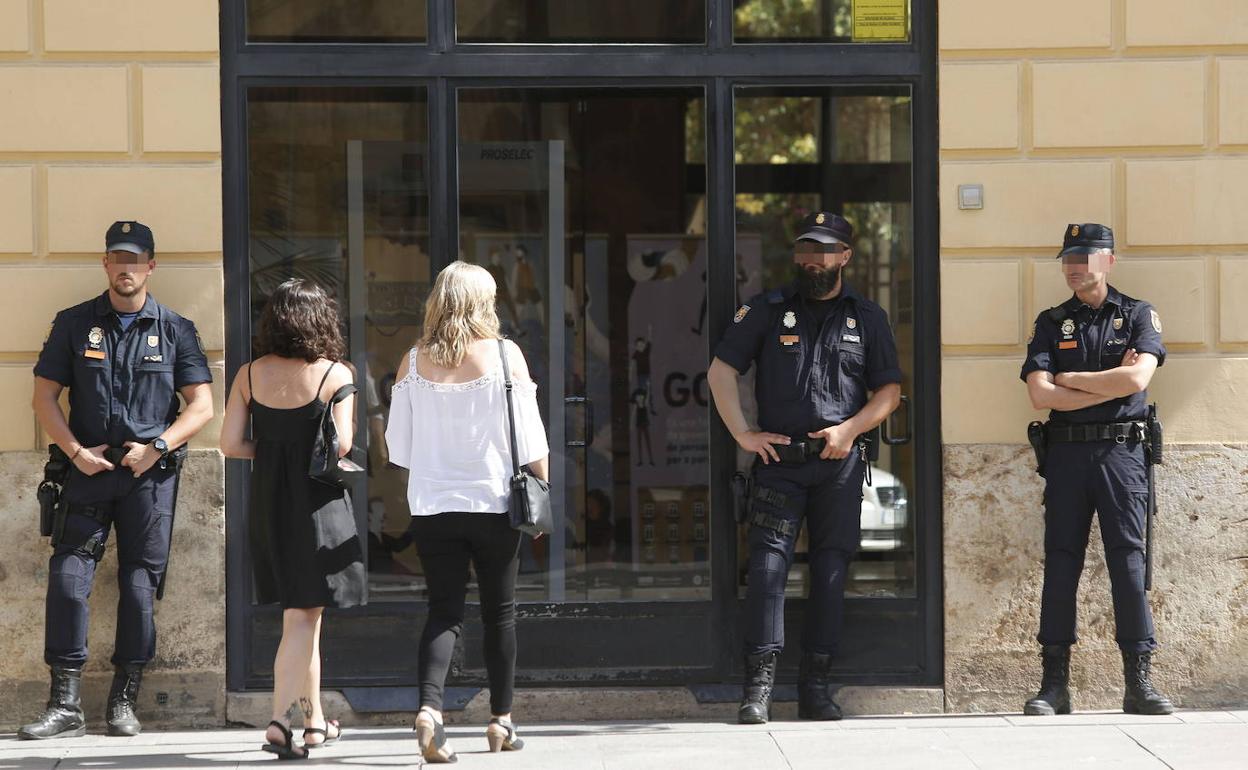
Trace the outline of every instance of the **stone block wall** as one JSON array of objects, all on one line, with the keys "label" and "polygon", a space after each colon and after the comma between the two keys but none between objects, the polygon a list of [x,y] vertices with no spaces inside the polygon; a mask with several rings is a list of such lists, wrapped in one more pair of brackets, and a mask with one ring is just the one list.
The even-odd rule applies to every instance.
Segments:
[{"label": "stone block wall", "polygon": [[[1186,707],[1248,702],[1248,616],[1248,520],[1242,512],[1248,485],[1248,410],[1241,405],[1248,374],[1248,207],[1248,17],[1240,0],[1194,0],[1181,6],[1165,0],[940,0],[941,233],[945,568],[946,699],[949,710],[1017,710],[1038,682],[1036,634],[1043,558],[1041,480],[1032,472],[1024,425],[1036,417],[1018,374],[1032,322],[1039,312],[1069,297],[1055,259],[1066,223],[1096,221],[1114,227],[1120,260],[1109,280],[1125,293],[1152,301],[1161,315],[1169,357],[1149,388],[1167,428],[1169,459],[1158,471],[1161,511],[1154,609],[1159,633],[1158,679]],[[1082,588],[1080,635],[1074,665],[1078,708],[1114,708],[1122,695],[1104,561],[1094,531]],[[959,210],[956,190],[960,184],[983,184],[984,209]]]}]

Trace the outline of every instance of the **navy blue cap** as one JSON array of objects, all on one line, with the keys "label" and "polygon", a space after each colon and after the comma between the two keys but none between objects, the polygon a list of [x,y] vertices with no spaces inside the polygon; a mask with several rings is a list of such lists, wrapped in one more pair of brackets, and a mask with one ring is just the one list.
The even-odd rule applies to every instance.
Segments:
[{"label": "navy blue cap", "polygon": [[150,228],[143,224],[136,221],[119,221],[113,223],[108,229],[105,237],[106,251],[127,251],[137,254],[147,253],[153,256],[155,252],[154,243],[154,237]]},{"label": "navy blue cap", "polygon": [[848,221],[839,215],[827,212],[816,212],[807,216],[798,224],[796,240],[811,240],[826,244],[841,243],[852,246],[853,228]]},{"label": "navy blue cap", "polygon": [[1092,223],[1066,225],[1062,250],[1058,254],[1059,258],[1067,254],[1087,254],[1100,249],[1114,249],[1114,237],[1111,228],[1100,224]]}]

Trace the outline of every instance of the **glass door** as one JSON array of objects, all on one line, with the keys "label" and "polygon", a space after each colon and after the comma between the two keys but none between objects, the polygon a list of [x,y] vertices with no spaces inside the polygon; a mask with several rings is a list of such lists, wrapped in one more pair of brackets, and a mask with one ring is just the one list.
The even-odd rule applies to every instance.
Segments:
[{"label": "glass door", "polygon": [[[706,279],[708,268],[704,166],[692,160],[704,137],[702,88],[615,88],[595,89],[459,89],[459,258],[486,266],[496,278],[503,329],[521,348],[535,377],[552,448],[552,477],[557,526],[552,537],[524,542],[518,598],[528,619],[519,628],[531,641],[521,644],[522,670],[561,668],[557,677],[577,677],[576,669],[609,664],[624,678],[648,669],[709,669],[714,663],[710,618],[709,400],[705,377],[707,364]],[[556,643],[565,631],[593,653],[569,667],[568,647]]]}]

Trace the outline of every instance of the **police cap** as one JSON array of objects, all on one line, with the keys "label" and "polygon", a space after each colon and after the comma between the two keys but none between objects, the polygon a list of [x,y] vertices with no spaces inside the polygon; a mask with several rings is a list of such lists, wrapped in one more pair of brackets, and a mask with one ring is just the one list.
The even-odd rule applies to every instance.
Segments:
[{"label": "police cap", "polygon": [[1067,254],[1088,254],[1100,249],[1114,250],[1114,237],[1111,228],[1100,224],[1091,223],[1067,225],[1064,235],[1063,247],[1058,256],[1059,258]]},{"label": "police cap", "polygon": [[853,229],[849,222],[839,215],[827,212],[815,212],[802,219],[797,228],[796,240],[811,240],[827,244],[842,243],[848,246],[852,245]]},{"label": "police cap", "polygon": [[143,224],[136,221],[116,221],[108,229],[105,237],[106,251],[126,251],[138,254],[147,253],[154,256],[154,237],[150,228]]}]

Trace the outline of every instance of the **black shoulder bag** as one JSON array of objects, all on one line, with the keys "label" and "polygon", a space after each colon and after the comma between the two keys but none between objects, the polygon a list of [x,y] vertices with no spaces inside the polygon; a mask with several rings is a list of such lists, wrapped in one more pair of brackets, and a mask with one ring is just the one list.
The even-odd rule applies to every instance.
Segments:
[{"label": "black shoulder bag", "polygon": [[362,459],[362,455],[354,445],[347,456],[339,457],[339,439],[335,421],[333,417],[333,406],[357,391],[355,384],[346,384],[337,390],[325,407],[312,449],[309,471],[309,476],[314,480],[344,488],[350,488],[364,474],[365,470],[356,458]]},{"label": "black shoulder bag", "polygon": [[513,384],[510,376],[504,340],[500,339],[499,346],[503,369],[507,407],[513,474],[510,481],[510,495],[509,514],[512,527],[533,537],[554,532],[554,526],[549,483],[538,478],[519,466],[513,398]]}]

